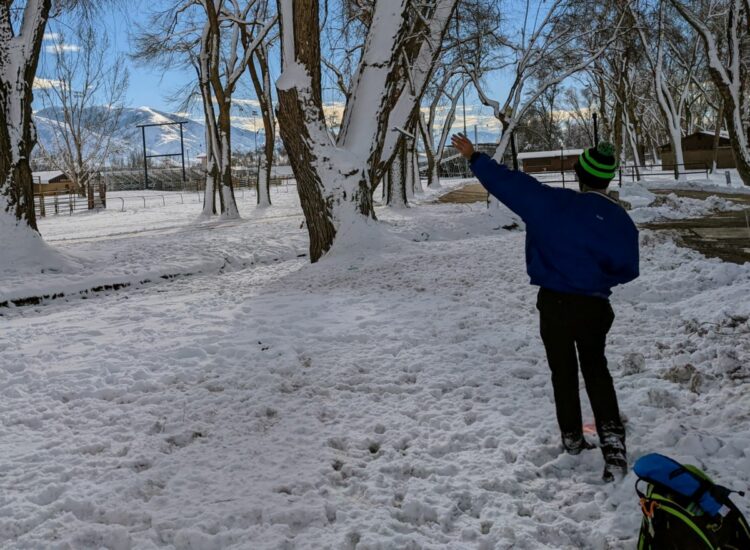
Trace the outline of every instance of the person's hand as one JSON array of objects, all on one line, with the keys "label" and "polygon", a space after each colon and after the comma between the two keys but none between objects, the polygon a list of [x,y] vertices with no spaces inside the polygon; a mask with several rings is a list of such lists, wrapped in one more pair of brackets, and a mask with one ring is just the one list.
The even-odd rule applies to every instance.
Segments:
[{"label": "person's hand", "polygon": [[461,155],[468,159],[471,157],[475,150],[473,145],[469,139],[462,133],[458,133],[453,135],[451,139],[452,144]]}]

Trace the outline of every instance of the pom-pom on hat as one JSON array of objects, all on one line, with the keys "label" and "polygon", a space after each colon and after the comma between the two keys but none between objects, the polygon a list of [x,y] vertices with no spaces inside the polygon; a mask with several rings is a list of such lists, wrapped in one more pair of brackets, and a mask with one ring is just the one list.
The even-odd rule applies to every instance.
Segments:
[{"label": "pom-pom on hat", "polygon": [[576,173],[580,182],[589,187],[596,189],[605,189],[615,176],[618,165],[614,155],[614,146],[608,142],[600,142],[597,147],[586,149],[579,157],[574,167]]}]

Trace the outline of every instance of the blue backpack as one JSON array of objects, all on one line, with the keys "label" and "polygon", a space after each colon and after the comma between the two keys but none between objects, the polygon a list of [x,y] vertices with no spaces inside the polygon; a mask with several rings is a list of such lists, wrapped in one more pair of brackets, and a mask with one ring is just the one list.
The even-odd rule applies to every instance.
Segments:
[{"label": "blue backpack", "polygon": [[750,550],[750,527],[740,511],[728,496],[734,492],[744,496],[744,492],[732,491],[714,483],[704,472],[692,465],[683,465],[668,457],[655,453],[642,456],[635,464],[633,469],[638,478],[636,485],[643,515],[637,550]]}]

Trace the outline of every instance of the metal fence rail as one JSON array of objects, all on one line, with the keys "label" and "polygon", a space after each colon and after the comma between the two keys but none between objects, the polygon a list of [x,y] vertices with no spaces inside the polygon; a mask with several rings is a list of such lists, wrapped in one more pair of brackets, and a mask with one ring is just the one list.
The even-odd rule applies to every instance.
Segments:
[{"label": "metal fence rail", "polygon": [[622,185],[623,178],[630,178],[633,183],[640,177],[658,175],[662,175],[666,176],[674,173],[674,168],[680,166],[685,168],[679,171],[681,175],[704,174],[708,180],[710,173],[710,166],[705,163],[694,162],[696,163],[690,163],[647,165],[642,166],[636,165],[622,165],[619,170],[619,184]]},{"label": "metal fence rail", "polygon": [[[163,194],[150,194],[146,195],[130,194],[123,196],[109,196],[108,201],[120,201],[115,203],[121,211],[125,211],[126,204],[130,204],[137,203],[136,206],[146,208],[179,204],[185,204],[186,202],[197,203],[202,203],[204,198],[203,189],[195,191],[178,191],[166,192]],[[287,193],[296,185],[294,176],[283,176],[270,179],[272,187]],[[256,198],[254,191],[256,187],[234,187],[235,199],[242,200]]]},{"label": "metal fence rail", "polygon": [[[186,179],[183,181],[181,168],[149,168],[149,181],[146,187],[143,170],[110,170],[102,172],[101,176],[109,191],[177,191],[182,192],[201,191],[205,190],[206,172],[203,167],[192,167],[186,171]],[[257,187],[258,167],[232,167],[232,174],[233,185],[236,189]],[[270,183],[274,185],[284,184],[286,180],[294,179],[294,175],[272,176]]]}]

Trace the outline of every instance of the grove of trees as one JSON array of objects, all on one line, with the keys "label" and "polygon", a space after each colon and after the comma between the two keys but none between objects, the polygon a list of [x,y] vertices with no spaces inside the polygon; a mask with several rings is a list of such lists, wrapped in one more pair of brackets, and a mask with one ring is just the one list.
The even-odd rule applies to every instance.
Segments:
[{"label": "grove of trees", "polygon": [[[278,135],[295,175],[310,241],[310,258],[316,262],[341,238],[366,239],[375,220],[375,191],[384,188],[387,205],[404,207],[421,188],[419,156],[428,187],[440,186],[437,169],[466,94],[476,98],[496,122],[496,158],[503,158],[513,133],[521,150],[590,146],[594,140],[592,114],[598,114],[600,138],[614,142],[621,163],[640,168],[667,142],[675,152],[674,176],[683,178],[682,137],[697,130],[729,135],[740,178],[750,186],[749,126],[750,0],[527,0],[512,3],[488,0],[170,0],[157,3],[133,37],[130,55],[134,62],[171,69],[181,67],[195,75],[193,83],[182,91],[183,105],[200,109],[206,124],[207,166],[203,216],[239,217],[234,195],[231,130],[233,101],[241,86],[255,94],[265,135],[258,187],[258,205],[270,206],[269,184]],[[100,54],[107,46],[97,13],[123,6],[80,0],[6,0],[0,4],[0,214],[7,222],[36,233],[30,160],[36,143],[32,106],[43,38],[55,19],[77,16],[88,23],[68,39],[85,45],[86,53],[58,55],[53,75],[58,87],[36,91],[60,117],[54,150],[42,150],[45,158],[85,182],[91,167],[104,165],[110,147],[105,137],[115,123],[126,74],[121,60]]]}]

